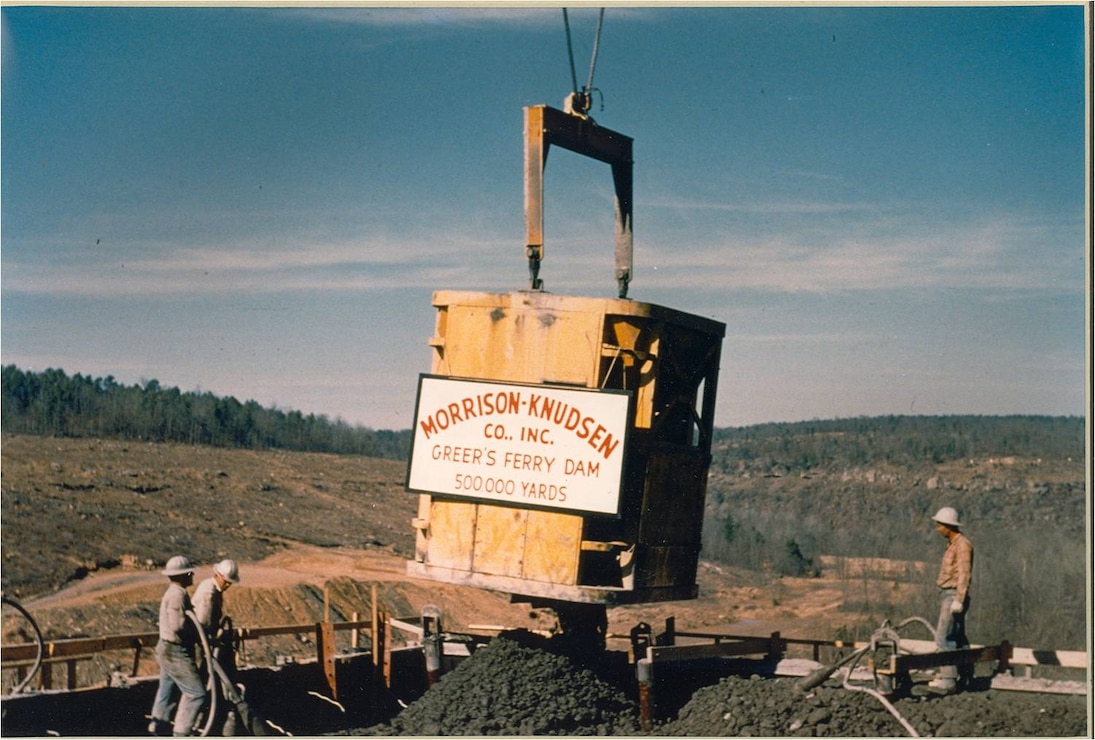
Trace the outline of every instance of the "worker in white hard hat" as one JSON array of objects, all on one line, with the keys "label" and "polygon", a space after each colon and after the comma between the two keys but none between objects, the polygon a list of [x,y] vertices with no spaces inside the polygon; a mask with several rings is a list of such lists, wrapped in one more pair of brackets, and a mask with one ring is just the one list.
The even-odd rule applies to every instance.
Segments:
[{"label": "worker in white hard hat", "polygon": [[[936,643],[939,651],[970,647],[966,634],[966,617],[970,603],[969,589],[972,577],[974,550],[972,543],[960,530],[961,526],[957,510],[945,505],[932,518],[936,530],[947,542],[936,583],[941,591],[940,611],[936,629]],[[957,687],[958,670],[956,666],[941,666],[939,677],[928,684],[931,689],[945,693],[954,692]]]},{"label": "worker in white hard hat", "polygon": [[[207,635],[212,657],[230,677],[235,674],[235,668],[231,642],[226,639],[225,625],[231,621],[224,619],[223,606],[225,592],[233,585],[240,581],[238,564],[233,560],[225,559],[215,564],[212,569],[212,575],[201,582],[195,591],[193,599],[195,614]],[[213,726],[217,726],[229,719],[223,712],[218,712],[218,716],[213,719]],[[210,666],[201,665],[203,676],[211,670]]]},{"label": "worker in white hard hat", "polygon": [[195,612],[201,624],[205,627],[208,634],[214,637],[220,626],[223,613],[223,594],[232,585],[240,582],[238,564],[229,558],[214,564],[212,576],[202,581],[196,589],[193,600]]},{"label": "worker in white hard hat", "polygon": [[[151,715],[150,734],[185,736],[192,734],[194,724],[204,705],[206,694],[204,683],[199,675],[196,662],[197,628],[187,614],[194,612],[187,589],[193,582],[193,569],[188,557],[178,555],[171,558],[162,572],[169,580],[169,585],[161,601],[159,616],[159,639],[156,649],[156,657],[160,667],[160,681]],[[178,694],[181,694],[172,724],[171,717]]]}]

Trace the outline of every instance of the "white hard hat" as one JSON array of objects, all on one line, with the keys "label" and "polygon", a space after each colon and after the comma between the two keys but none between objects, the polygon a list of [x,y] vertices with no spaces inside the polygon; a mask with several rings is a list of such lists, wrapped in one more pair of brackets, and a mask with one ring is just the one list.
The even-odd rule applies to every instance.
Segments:
[{"label": "white hard hat", "polygon": [[952,507],[942,507],[932,518],[933,521],[956,528],[959,528],[961,525],[958,519],[958,512]]},{"label": "white hard hat", "polygon": [[238,564],[234,560],[226,559],[217,563],[214,567],[214,572],[218,574],[226,580],[234,584],[240,583]]},{"label": "white hard hat", "polygon": [[193,568],[188,558],[182,555],[177,555],[168,560],[162,574],[169,577],[182,575],[192,572]]}]

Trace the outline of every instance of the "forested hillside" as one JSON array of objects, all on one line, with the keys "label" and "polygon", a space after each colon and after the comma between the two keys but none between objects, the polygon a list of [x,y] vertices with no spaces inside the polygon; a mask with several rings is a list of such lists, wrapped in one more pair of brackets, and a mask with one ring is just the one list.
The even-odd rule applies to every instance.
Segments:
[{"label": "forested hillside", "polygon": [[2,368],[2,385],[0,426],[4,432],[73,437],[96,437],[159,442],[177,442],[259,450],[278,449],[360,455],[403,460],[409,452],[409,431],[378,431],[313,414],[262,407],[252,399],[242,403],[233,397],[219,397],[207,392],[182,392],[177,388],[164,388],[154,379],[129,386],[117,383],[113,376],[94,378],[77,373],[70,377],[61,369],[49,369],[41,373],[25,372],[10,364]]},{"label": "forested hillside", "polygon": [[[10,365],[2,367],[0,390],[0,426],[4,432],[59,436],[134,439],[254,449],[280,448],[311,452],[346,453],[405,460],[409,452],[410,430],[374,430],[319,415],[263,407],[253,400],[242,401],[205,392],[184,392],[151,379],[127,387],[112,377],[98,378],[51,369],[35,374]],[[767,424],[714,430],[712,471],[731,475],[774,476],[842,470],[856,466],[882,465],[919,467],[976,457],[1008,457],[1082,460],[1084,420],[1079,417],[1011,416],[888,416]]]},{"label": "forested hillside", "polygon": [[[1085,474],[1085,421],[1077,417],[887,417],[765,425],[718,431],[714,445],[703,537],[703,557],[768,573],[773,578],[814,574],[825,557],[897,559],[909,563],[896,577],[923,585],[921,596],[915,602],[863,604],[880,619],[913,614],[935,618],[934,574],[943,546],[929,519],[942,506],[956,506],[977,553],[973,589],[977,636],[979,640],[1022,639],[1028,643],[1080,649],[1084,643],[1089,554],[1085,539],[1088,499]],[[849,578],[848,589],[856,590],[855,578]]]},{"label": "forested hillside", "polygon": [[1022,416],[892,416],[826,420],[790,423],[772,423],[740,428],[716,429],[713,444],[721,470],[775,475],[835,469],[867,464],[881,464],[916,467],[972,458],[1015,456],[1062,460],[1070,458],[1081,460],[1084,455],[1084,419],[1080,417]]}]

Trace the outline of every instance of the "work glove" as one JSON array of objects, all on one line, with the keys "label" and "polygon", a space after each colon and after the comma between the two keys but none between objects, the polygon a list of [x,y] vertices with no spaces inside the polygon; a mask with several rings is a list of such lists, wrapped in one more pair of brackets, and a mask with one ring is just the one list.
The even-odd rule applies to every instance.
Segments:
[{"label": "work glove", "polygon": [[963,602],[958,600],[953,600],[951,607],[951,612],[954,614],[960,614],[963,610]]}]

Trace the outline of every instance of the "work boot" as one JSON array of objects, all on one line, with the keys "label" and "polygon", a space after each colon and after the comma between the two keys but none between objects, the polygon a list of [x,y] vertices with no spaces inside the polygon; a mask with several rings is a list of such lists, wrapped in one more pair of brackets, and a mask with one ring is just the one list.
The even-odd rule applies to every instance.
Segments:
[{"label": "work boot", "polygon": [[161,736],[168,737],[172,736],[172,727],[171,723],[159,719],[153,718],[148,727],[148,731],[151,736]]}]

